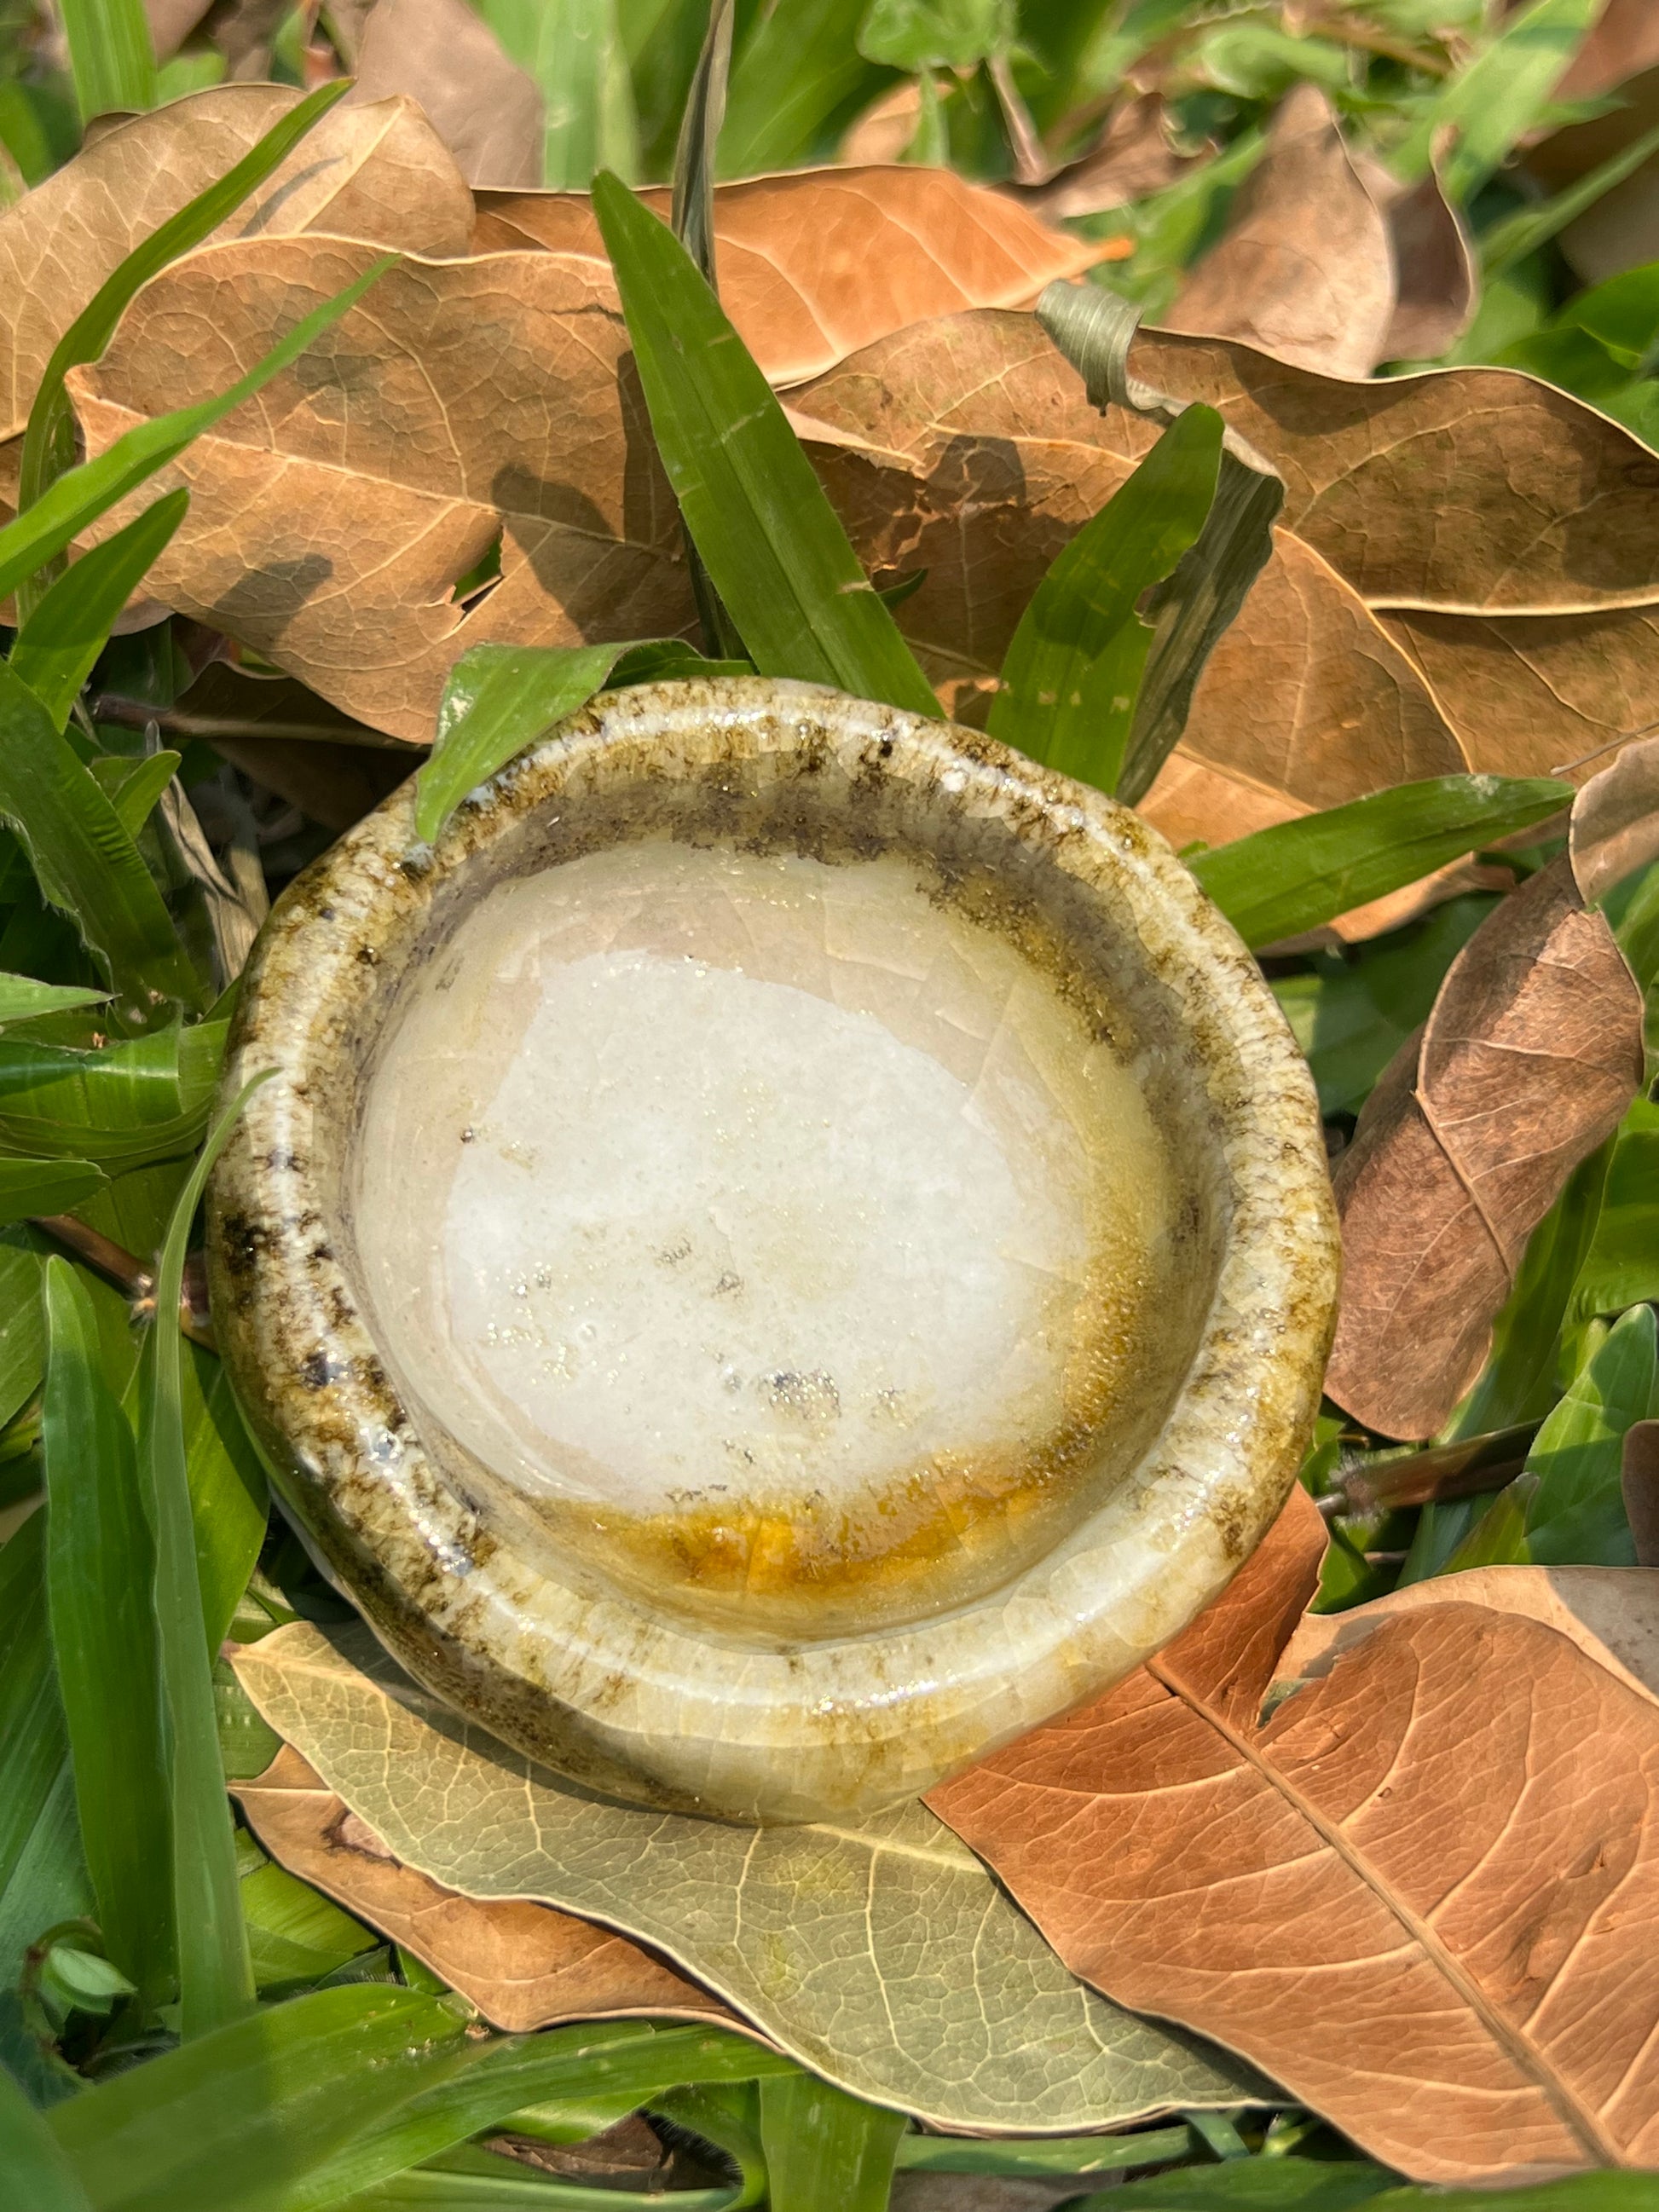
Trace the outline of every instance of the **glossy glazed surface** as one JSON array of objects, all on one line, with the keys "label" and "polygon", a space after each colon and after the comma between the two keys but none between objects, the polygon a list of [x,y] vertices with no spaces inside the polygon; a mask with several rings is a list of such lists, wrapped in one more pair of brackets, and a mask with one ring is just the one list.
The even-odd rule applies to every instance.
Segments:
[{"label": "glossy glazed surface", "polygon": [[1315,1410],[1335,1288],[1335,1229],[1310,1080],[1255,963],[1155,836],[1133,816],[969,732],[802,686],[752,680],[646,688],[604,698],[465,801],[434,851],[415,843],[407,791],[360,824],[279,902],[246,981],[226,1084],[275,1064],[215,1178],[210,1231],[216,1321],[240,1391],[310,1535],[404,1664],[486,1727],[580,1780],[632,1799],[750,1820],[819,1818],[906,1796],[1106,1686],[1182,1626],[1233,1572],[1283,1500]]}]

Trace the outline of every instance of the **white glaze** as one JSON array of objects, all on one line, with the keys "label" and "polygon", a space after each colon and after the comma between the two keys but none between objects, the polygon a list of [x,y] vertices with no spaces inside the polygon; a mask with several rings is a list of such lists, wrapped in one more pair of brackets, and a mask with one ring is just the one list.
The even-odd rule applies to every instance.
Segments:
[{"label": "white glaze", "polygon": [[1012,945],[934,896],[919,864],[897,856],[842,865],[656,842],[611,849],[496,888],[463,923],[410,996],[369,1085],[360,1142],[359,1250],[388,1362],[401,1387],[486,1464],[532,1495],[592,1498],[636,1515],[763,1508],[783,1517],[858,1507],[924,1465],[1017,1460],[1097,1406],[1103,1279],[1129,1304],[1149,1279],[1167,1202],[1167,1164],[1133,1073]]}]

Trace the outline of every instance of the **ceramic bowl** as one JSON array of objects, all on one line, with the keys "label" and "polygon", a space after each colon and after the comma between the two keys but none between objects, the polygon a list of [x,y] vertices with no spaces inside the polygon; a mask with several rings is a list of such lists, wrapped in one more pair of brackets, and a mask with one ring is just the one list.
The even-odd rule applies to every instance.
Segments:
[{"label": "ceramic bowl", "polygon": [[490,1732],[581,1784],[635,1802],[761,1822],[854,1815],[913,1794],[1104,1690],[1178,1631],[1224,1587],[1280,1508],[1308,1442],[1334,1316],[1338,1240],[1313,1086],[1257,964],[1156,834],[1133,813],[966,730],[799,684],[750,679],[647,686],[603,696],[465,799],[433,847],[416,839],[410,784],[346,835],[277,902],[242,982],[224,1095],[267,1068],[211,1182],[209,1254],[215,1327],[239,1395],[307,1540],[410,1673]]}]

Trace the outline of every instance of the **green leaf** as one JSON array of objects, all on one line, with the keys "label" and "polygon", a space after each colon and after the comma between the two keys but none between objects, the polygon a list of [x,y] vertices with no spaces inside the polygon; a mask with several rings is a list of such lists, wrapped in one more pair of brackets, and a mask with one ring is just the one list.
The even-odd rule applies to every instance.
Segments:
[{"label": "green leaf", "polygon": [[8,2072],[0,2067],[0,2189],[11,2212],[92,2212],[91,2203],[44,2118],[38,2114]]},{"label": "green leaf", "polygon": [[831,157],[842,127],[894,79],[894,72],[867,62],[857,51],[856,36],[868,0],[790,0],[790,5],[749,11],[750,25],[734,60],[719,166],[723,177],[739,178]]},{"label": "green leaf", "polygon": [[659,2191],[638,2192],[536,2177],[525,2166],[501,2155],[463,2148],[422,2167],[410,2170],[353,2198],[350,2212],[733,2212],[735,2199],[730,2188]]},{"label": "green leaf", "polygon": [[[1178,416],[1106,505],[1062,550],[1038,586],[1008,648],[989,719],[990,734],[1045,764],[1111,793],[1116,786],[1152,632],[1135,611],[1144,592],[1166,578],[1200,533],[1215,495],[1224,425],[1218,412],[1194,405]],[[1130,666],[1121,665],[1126,644]]]},{"label": "green leaf", "polygon": [[1659,1297],[1659,1106],[1638,1096],[1614,1138],[1594,1228],[1566,1304],[1568,1320],[1582,1322]]},{"label": "green leaf", "polygon": [[[338,82],[324,86],[293,107],[223,177],[191,200],[123,258],[58,342],[36,390],[24,436],[17,505],[29,508],[73,464],[75,451],[74,420],[64,383],[69,368],[96,361],[102,354],[122,314],[141,288],[171,261],[205,240],[273,171],[348,88]],[[94,15],[105,6],[136,14],[147,52],[149,40],[141,0],[75,0]],[[18,609],[25,622],[34,611],[43,580],[21,579]],[[156,103],[153,77],[147,98],[112,101],[114,106],[149,108]],[[42,567],[55,560],[59,548],[43,558]]]},{"label": "green leaf", "polygon": [[132,1430],[101,1370],[97,1322],[89,1297],[67,1261],[55,1257],[46,1264],[47,1356],[42,1430],[48,1504],[48,1580],[52,1633],[71,1747],[82,1839],[97,1902],[99,1923],[112,1955],[151,2006],[166,1996],[173,1965],[168,1795],[153,1609],[154,1549],[139,1492]]},{"label": "green leaf", "polygon": [[182,2035],[188,2040],[231,2022],[253,2002],[252,1972],[240,1906],[233,1830],[219,1756],[210,1648],[199,1583],[182,1404],[181,1339],[177,1322],[187,1237],[209,1174],[251,1092],[269,1077],[262,1073],[249,1083],[219,1119],[179,1197],[155,1276],[156,1316],[145,1345],[146,1381],[139,1431],[139,1453],[156,1541],[155,1604],[172,1774],[173,1872]]},{"label": "green leaf", "polygon": [[70,918],[136,1019],[145,1019],[166,1000],[200,1006],[203,989],[142,857],[101,788],[59,732],[45,707],[9,668],[0,668],[0,815],[15,831],[27,852],[43,896]]},{"label": "green leaf", "polygon": [[632,2108],[677,2081],[754,2079],[786,2069],[787,2063],[735,2033],[623,2021],[516,2039],[468,2039],[462,2014],[447,2002],[382,1984],[354,1984],[312,1993],[257,2012],[100,2085],[52,2115],[50,2124],[98,2212],[322,2212],[537,2103],[619,2094]]},{"label": "green leaf", "polygon": [[1659,1352],[1654,1309],[1646,1304],[1633,1306],[1613,1326],[1542,1425],[1528,1454],[1525,1469],[1539,1480],[1526,1515],[1528,1556],[1540,1565],[1634,1565],[1638,1559],[1621,1494],[1621,1462],[1624,1435],[1631,1425],[1650,1417]]},{"label": "green leaf", "polygon": [[1447,1575],[1493,1565],[1524,1565],[1531,1562],[1527,1537],[1527,1521],[1531,1501],[1540,1484],[1537,1475],[1523,1473],[1503,1489],[1455,1548],[1439,1571]]},{"label": "green leaf", "polygon": [[189,491],[180,489],[160,499],[111,538],[92,548],[52,583],[22,626],[9,657],[10,670],[39,698],[60,732],[64,729],[75,702],[125,605],[177,530],[189,506]]},{"label": "green leaf", "polygon": [[[0,1037],[0,1150],[30,1157],[88,1157],[118,1170],[195,1150],[204,1129],[223,1023],[204,1022],[185,1027],[176,1024],[92,1050],[61,1046],[15,1036]],[[198,1080],[198,1060],[207,1079]]]},{"label": "green leaf", "polygon": [[659,449],[684,518],[714,584],[761,673],[814,681],[936,719],[939,710],[930,687],[863,570],[776,398],[681,244],[615,178],[602,174],[594,184],[594,206],[615,271]]},{"label": "green leaf", "polygon": [[1495,2195],[1490,2191],[1409,2187],[1391,2190],[1374,2200],[1373,2212],[1651,2212],[1654,2179],[1650,2171],[1579,2174],[1549,2183],[1522,2187],[1506,2187]]},{"label": "green leaf", "polygon": [[857,35],[858,50],[866,59],[912,73],[940,69],[969,70],[988,58],[1008,52],[1019,30],[1013,0],[869,0]]},{"label": "green leaf", "polygon": [[269,1860],[246,1834],[238,1834],[239,1861],[242,1863],[241,1896],[257,1987],[264,1996],[314,1983],[376,1946],[375,1936],[323,1895]]},{"label": "green leaf", "polygon": [[[507,1751],[471,1748],[441,1705],[401,1675],[361,1624],[320,1630],[301,1621],[243,1649],[236,1669],[263,1713],[404,1863],[475,1897],[529,1896],[616,1927],[664,1952],[729,2000],[790,2054],[853,2094],[904,2107],[949,2128],[1079,2129],[1117,2124],[1179,2106],[1233,2103],[1249,2092],[1222,2054],[1124,2012],[1078,1982],[959,1840],[914,1800],[858,1822],[755,1831],[603,1802]],[[436,1802],[466,1805],[466,1819],[434,1823],[422,1813]]]},{"label": "green leaf", "polygon": [[1422,103],[1412,129],[1389,152],[1390,167],[1406,181],[1415,181],[1429,171],[1437,133],[1453,125],[1458,136],[1443,170],[1446,195],[1455,203],[1466,202],[1490,178],[1513,148],[1542,118],[1562,74],[1601,10],[1602,0],[1534,0],[1534,4],[1509,17],[1499,34],[1468,66],[1450,75],[1434,95]]},{"label": "green leaf", "polygon": [[738,2182],[726,2200],[730,2212],[743,2212],[766,2201],[768,2174],[761,2129],[758,2086],[747,2084],[697,2085],[673,2089],[653,2100],[652,2110],[719,2148],[738,2169]]},{"label": "green leaf", "polygon": [[90,1910],[94,1900],[79,1839],[69,1745],[50,1640],[46,1579],[46,1514],[38,1509],[0,1549],[0,1989],[11,1990],[19,1978],[27,1948],[46,1928]]},{"label": "green leaf", "polygon": [[898,2142],[907,2125],[903,2113],[868,2105],[807,2074],[762,2082],[760,2092],[761,2132],[769,2179],[769,2201],[772,2212],[887,2212]]},{"label": "green leaf", "polygon": [[40,1160],[0,1158],[0,1223],[10,1223],[33,1217],[44,1217],[73,1212],[108,1183],[103,1170],[93,1163],[79,1159]]},{"label": "green leaf", "polygon": [[616,0],[478,0],[480,13],[510,58],[538,82],[544,97],[544,184],[550,188],[586,191],[601,167],[632,179],[638,172],[638,127],[627,62],[619,31]]},{"label": "green leaf", "polygon": [[[1230,430],[1224,433],[1214,494],[1200,533],[1165,580],[1152,589],[1148,603],[1153,633],[1115,783],[1116,796],[1132,805],[1146,794],[1181,735],[1203,666],[1271,553],[1273,526],[1284,501],[1285,483],[1275,471]],[[1056,281],[1037,300],[1037,317],[1054,343],[1083,378],[1091,402],[1103,410],[1113,404],[1170,424],[1191,409],[1129,374],[1127,359],[1140,310],[1097,286]]]},{"label": "green leaf", "polygon": [[0,597],[10,592],[66,549],[79,534],[185,449],[192,440],[252,396],[307,349],[319,336],[343,316],[399,257],[390,253],[377,258],[352,284],[302,319],[248,374],[216,397],[146,421],[120,436],[101,455],[57,477],[39,496],[0,532]]},{"label": "green leaf", "polygon": [[162,750],[136,760],[118,756],[100,756],[87,764],[109,799],[124,829],[135,842],[180,764],[181,756],[172,750]]},{"label": "green leaf", "polygon": [[1348,952],[1322,952],[1313,956],[1311,972],[1273,978],[1271,986],[1315,1076],[1323,1115],[1357,1112],[1396,1049],[1426,1018],[1449,965],[1496,902],[1492,895],[1474,894],[1447,901],[1419,921]]},{"label": "green leaf", "polygon": [[100,990],[42,983],[31,977],[0,972],[0,1026],[16,1021],[34,1019],[49,1013],[71,1010],[106,1001],[109,994]]},{"label": "green leaf", "polygon": [[969,2139],[911,2133],[900,2139],[896,2162],[897,2171],[988,2175],[1037,2179],[1113,2172],[1188,2157],[1200,2148],[1189,2126],[1182,2125],[1115,2137],[1087,2136],[1062,2138]]},{"label": "green leaf", "polygon": [[540,648],[486,645],[471,648],[454,665],[441,702],[434,748],[416,777],[416,834],[427,842],[435,839],[459,800],[608,685],[753,672],[750,662],[707,660],[683,641],[670,639],[574,648]]},{"label": "green leaf", "polygon": [[[1383,2196],[1397,2177],[1364,2160],[1328,2162],[1286,2157],[1237,2160],[1161,2174],[1075,2200],[1067,2212],[1348,2212],[1351,2207],[1394,2203],[1394,2195]],[[1444,2202],[1442,2192],[1434,2191],[1433,2202]]]},{"label": "green leaf", "polygon": [[123,110],[145,111],[155,106],[157,97],[156,63],[147,17],[141,0],[61,0],[60,10],[80,112],[84,121]]},{"label": "green leaf", "polygon": [[1253,949],[1301,933],[1419,878],[1474,849],[1549,817],[1571,799],[1571,787],[1553,780],[1468,775],[1438,778],[1403,785],[1346,805],[1269,828],[1200,854],[1188,863],[1201,884]]},{"label": "green leaf", "polygon": [[[1484,276],[1489,283],[1546,244],[1659,151],[1659,125],[1619,150],[1540,205],[1526,205],[1488,228],[1480,238],[1479,251]],[[1571,315],[1574,302],[1564,312]]]},{"label": "green leaf", "polygon": [[573,648],[532,648],[496,645],[476,646],[461,656],[448,677],[441,705],[433,752],[416,776],[416,835],[431,842],[461,799],[562,720],[580,708],[605,684],[629,646],[621,643]]}]

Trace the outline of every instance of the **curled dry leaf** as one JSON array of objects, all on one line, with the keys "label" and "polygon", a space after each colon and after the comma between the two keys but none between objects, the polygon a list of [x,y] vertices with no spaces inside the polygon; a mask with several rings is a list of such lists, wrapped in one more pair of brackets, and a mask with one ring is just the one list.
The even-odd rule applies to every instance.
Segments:
[{"label": "curled dry leaf", "polygon": [[[119,124],[0,216],[0,440],[21,436],[34,391],[57,341],[117,265],[141,240],[232,167],[301,96],[285,87],[251,84],[219,86]],[[466,252],[471,222],[471,196],[450,158],[415,104],[400,100],[331,111],[231,218],[219,235],[234,237],[327,231],[418,253],[446,255]]]},{"label": "curled dry leaf", "polygon": [[1379,1626],[1399,1616],[1448,1603],[1478,1605],[1543,1625],[1570,1638],[1585,1655],[1638,1695],[1659,1703],[1659,1574],[1638,1569],[1571,1566],[1496,1565],[1416,1583],[1344,1613],[1305,1613],[1278,1661],[1275,1683],[1322,1678],[1342,1655],[1358,1647]]},{"label": "curled dry leaf", "polygon": [[1302,1492],[1223,1598],[1158,1658],[1089,1709],[1030,1736],[930,1796],[929,1802],[983,1855],[1073,1968],[1121,1999],[1200,2028],[1246,2053],[1378,2158],[1425,2182],[1514,2182],[1659,2160],[1659,1990],[1648,1967],[1659,1906],[1659,1703],[1552,1625],[1466,1599],[1454,1577],[1437,1601],[1400,1609],[1258,1724],[1280,1653],[1316,1584],[1324,1533],[1312,1502]]},{"label": "curled dry leaf", "polygon": [[1413,186],[1401,191],[1391,178],[1379,198],[1390,230],[1396,286],[1393,317],[1385,333],[1379,358],[1383,361],[1434,360],[1453,344],[1472,321],[1480,297],[1479,266],[1471,240],[1460,216],[1445,194],[1438,172],[1432,168]]},{"label": "curled dry leaf", "polygon": [[[191,486],[191,512],[149,580],[171,604],[265,654],[340,708],[395,737],[429,743],[443,681],[458,654],[483,638],[544,646],[676,632],[693,619],[678,514],[655,455],[606,269],[582,258],[529,253],[441,263],[404,259],[290,372],[190,448],[165,479]],[[135,301],[102,362],[71,380],[90,450],[101,450],[136,422],[226,386],[260,356],[276,328],[343,288],[373,258],[373,249],[338,240],[259,239],[205,248],[165,271]],[[501,580],[481,599],[458,604],[453,586],[501,539]]]},{"label": "curled dry leaf", "polygon": [[1581,896],[1588,905],[1596,902],[1626,877],[1659,858],[1659,738],[1630,744],[1583,787],[1572,805],[1569,837],[1570,860]]},{"label": "curled dry leaf", "polygon": [[[1103,247],[1049,227],[1003,195],[968,183],[950,171],[906,167],[862,168],[841,167],[717,185],[714,195],[714,231],[721,301],[751,353],[772,382],[785,386],[818,374],[846,356],[902,327],[968,308],[1026,307],[1054,278],[1077,276],[1103,257]],[[541,249],[606,259],[597,222],[586,193],[482,193],[473,251]],[[666,222],[671,197],[666,188],[649,188],[641,197]]]},{"label": "curled dry leaf", "polygon": [[471,185],[507,187],[533,185],[541,179],[544,118],[543,95],[535,80],[511,60],[482,16],[464,0],[376,0],[367,18],[355,62],[356,88],[347,100],[375,100],[399,94],[417,101]]},{"label": "curled dry leaf", "polygon": [[1171,116],[1161,94],[1126,94],[1114,106],[1103,131],[1091,149],[1037,186],[1006,185],[1001,188],[1029,208],[1054,220],[1070,220],[1126,206],[1128,203],[1169,187],[1218,149],[1213,143],[1190,154],[1177,153],[1172,143]]},{"label": "curled dry leaf", "polygon": [[640,2014],[713,2019],[738,2026],[727,2007],[622,1936],[532,1901],[470,1899],[402,1864],[293,1750],[285,1746],[266,1773],[234,1790],[252,1827],[272,1858],[415,1955],[473,2002],[492,2024],[508,2032],[526,2032],[561,2021]]},{"label": "curled dry leaf", "polygon": [[1484,1361],[1492,1326],[1529,1236],[1574,1165],[1615,1128],[1643,1077],[1642,996],[1601,914],[1587,910],[1565,855],[1533,878],[1488,917],[1450,967],[1424,1030],[1406,1042],[1378,1081],[1335,1172],[1345,1251],[1344,1285],[1326,1390],[1369,1428],[1387,1435],[1422,1438],[1439,1429]]},{"label": "curled dry leaf", "polygon": [[1395,271],[1389,224],[1350,158],[1328,95],[1317,86],[1304,81],[1282,100],[1270,125],[1266,153],[1237,190],[1225,233],[1189,273],[1164,320],[1171,331],[1237,337],[1276,357],[1331,375],[1365,378],[1381,358],[1395,311]]},{"label": "curled dry leaf", "polygon": [[1225,2105],[1261,2085],[1208,2047],[1136,2019],[1081,1987],[951,1832],[914,1801],[855,1826],[753,1829],[629,1808],[589,1796],[496,1743],[477,1749],[462,1721],[398,1672],[366,1628],[322,1631],[297,1623],[235,1653],[238,1677],[264,1717],[406,1866],[476,1899],[531,1898],[605,1923],[650,1944],[728,2001],[790,2054],[851,2093],[968,2131],[1064,2131],[1116,2124],[1175,2107]]},{"label": "curled dry leaf", "polygon": [[1150,331],[1137,341],[1133,366],[1156,386],[1212,404],[1280,471],[1287,485],[1283,525],[1315,547],[1373,606],[1428,608],[1462,613],[1554,613],[1648,604],[1659,596],[1659,458],[1623,428],[1555,388],[1511,369],[1462,368],[1356,385],[1312,374],[1231,343]]}]

